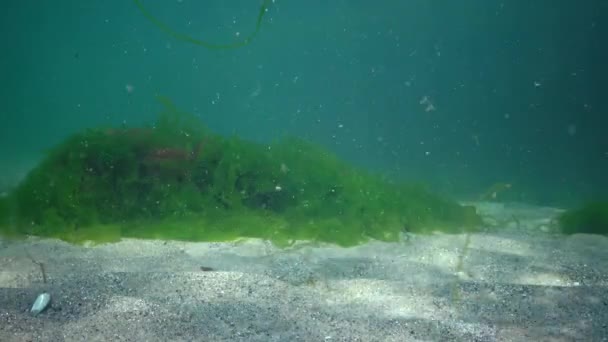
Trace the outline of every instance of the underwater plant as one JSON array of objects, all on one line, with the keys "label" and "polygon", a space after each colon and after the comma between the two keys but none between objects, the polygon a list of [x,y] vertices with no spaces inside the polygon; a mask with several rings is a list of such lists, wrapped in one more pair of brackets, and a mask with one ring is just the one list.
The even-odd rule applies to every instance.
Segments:
[{"label": "underwater plant", "polygon": [[568,234],[583,233],[608,235],[608,202],[602,201],[598,201],[588,203],[577,209],[569,210],[565,212],[558,217],[558,221],[562,232]]},{"label": "underwater plant", "polygon": [[404,231],[415,232],[474,230],[482,223],[474,207],[464,206],[431,193],[422,186],[394,182],[350,165],[322,147],[298,138],[285,138],[267,145],[257,144],[234,137],[227,138],[211,133],[195,116],[179,111],[168,99],[160,97],[164,108],[155,124],[147,127],[95,128],[74,134],[50,151],[48,155],[9,196],[0,201],[0,234],[52,236],[69,241],[111,241],[126,237],[172,239],[202,241],[220,241],[251,237],[267,239],[283,246],[298,240],[324,241],[346,246],[358,244],[373,239],[396,241]]},{"label": "underwater plant", "polygon": [[271,0],[264,0],[259,9],[254,31],[248,36],[243,39],[233,43],[227,44],[216,44],[201,40],[185,34],[176,31],[164,23],[155,16],[142,4],[141,0],[133,0],[136,6],[145,17],[162,31],[174,38],[180,41],[189,43],[211,49],[230,49],[244,46],[250,43],[260,31],[263,18],[269,7]]}]

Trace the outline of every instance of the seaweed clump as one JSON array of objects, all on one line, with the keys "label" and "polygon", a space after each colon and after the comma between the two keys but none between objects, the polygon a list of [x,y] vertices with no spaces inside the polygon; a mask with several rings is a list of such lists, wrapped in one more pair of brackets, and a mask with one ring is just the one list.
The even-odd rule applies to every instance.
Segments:
[{"label": "seaweed clump", "polygon": [[568,234],[584,233],[593,234],[608,235],[608,202],[601,202],[591,202],[577,209],[570,210],[565,212],[559,216],[558,221],[561,229],[563,233]]},{"label": "seaweed clump", "polygon": [[99,241],[114,241],[124,237],[173,239],[196,241],[223,241],[246,237],[265,238],[283,246],[297,240],[323,241],[348,246],[361,243],[371,238],[395,242],[404,230],[415,232],[443,231],[454,232],[476,228],[481,222],[473,207],[463,206],[430,193],[422,186],[391,182],[373,174],[354,168],[319,146],[294,138],[286,138],[269,145],[256,144],[234,137],[228,138],[213,134],[195,117],[179,111],[169,101],[164,100],[165,108],[155,125],[148,127],[127,127],[107,129],[92,129],[73,135],[50,151],[48,155],[9,196],[0,200],[0,234],[51,236],[74,242],[88,240]]}]

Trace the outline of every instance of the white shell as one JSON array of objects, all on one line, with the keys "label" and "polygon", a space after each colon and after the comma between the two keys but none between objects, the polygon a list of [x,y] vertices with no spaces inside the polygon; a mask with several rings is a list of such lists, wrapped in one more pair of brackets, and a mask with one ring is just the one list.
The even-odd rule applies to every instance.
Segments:
[{"label": "white shell", "polygon": [[50,294],[47,293],[43,293],[38,296],[33,305],[30,312],[36,315],[40,313],[46,309],[50,303],[51,298]]}]

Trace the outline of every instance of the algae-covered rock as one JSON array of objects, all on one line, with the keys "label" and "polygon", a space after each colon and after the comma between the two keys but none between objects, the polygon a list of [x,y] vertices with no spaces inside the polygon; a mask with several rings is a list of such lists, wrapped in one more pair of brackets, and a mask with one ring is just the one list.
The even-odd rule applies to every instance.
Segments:
[{"label": "algae-covered rock", "polygon": [[562,214],[558,219],[562,232],[568,234],[583,233],[608,235],[608,202],[601,202],[590,202],[580,208],[567,211]]},{"label": "algae-covered rock", "polygon": [[452,232],[476,228],[481,222],[473,207],[465,207],[430,193],[422,187],[392,182],[349,165],[319,146],[294,138],[287,138],[268,145],[257,144],[234,138],[225,138],[211,133],[194,117],[181,113],[165,100],[165,109],[155,126],[91,129],[71,136],[53,150],[0,205],[0,231],[58,237],[70,241],[94,240],[105,241],[128,237],[198,240],[228,240],[243,237],[261,237],[283,244],[298,240],[318,240],[353,246],[368,239],[396,240],[403,231],[418,232],[437,230]]}]

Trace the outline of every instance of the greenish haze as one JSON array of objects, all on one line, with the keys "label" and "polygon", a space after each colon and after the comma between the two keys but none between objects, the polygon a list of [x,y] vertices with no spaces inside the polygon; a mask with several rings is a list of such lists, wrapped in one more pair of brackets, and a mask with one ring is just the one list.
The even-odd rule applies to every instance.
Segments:
[{"label": "greenish haze", "polygon": [[559,218],[559,223],[561,228],[564,233],[568,234],[583,233],[608,235],[608,202],[591,202],[578,209],[574,209],[564,212]]},{"label": "greenish haze", "polygon": [[226,138],[213,134],[193,116],[179,111],[168,99],[160,98],[165,108],[154,127],[107,129],[91,129],[70,137],[50,151],[46,159],[6,198],[0,202],[0,231],[6,235],[32,235],[56,237],[73,242],[88,240],[103,242],[128,237],[201,241],[222,241],[251,237],[267,239],[279,245],[287,245],[298,239],[328,242],[344,246],[359,244],[371,238],[386,241],[396,241],[402,231],[425,232],[436,230],[451,232],[475,229],[481,222],[473,207],[465,207],[430,193],[421,186],[396,183],[352,167],[320,147],[295,138],[284,138],[269,145],[256,144],[236,138]]}]

